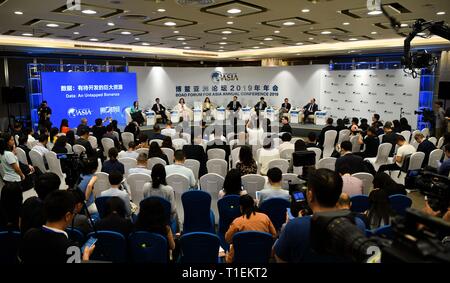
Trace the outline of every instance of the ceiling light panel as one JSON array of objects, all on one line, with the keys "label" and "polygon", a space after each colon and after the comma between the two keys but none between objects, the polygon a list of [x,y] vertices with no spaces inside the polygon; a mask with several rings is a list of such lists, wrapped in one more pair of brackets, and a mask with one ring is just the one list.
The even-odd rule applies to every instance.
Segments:
[{"label": "ceiling light panel", "polygon": [[40,19],[34,19],[24,24],[25,26],[29,26],[33,28],[34,29],[44,29],[48,28],[55,29],[69,29],[80,26],[78,23],[64,22],[48,20]]},{"label": "ceiling light panel", "polygon": [[103,19],[112,17],[123,13],[124,10],[107,7],[88,4],[81,0],[80,9],[70,9],[65,5],[59,8],[52,11],[53,12],[66,14],[71,15],[87,17],[94,18],[99,18]]},{"label": "ceiling light panel", "polygon": [[184,35],[175,35],[171,36],[161,38],[164,40],[175,41],[189,41],[198,40],[201,38],[197,37]]},{"label": "ceiling light panel", "polygon": [[169,17],[160,17],[162,18],[153,19],[145,22],[145,24],[154,26],[163,27],[177,27],[175,28],[190,26],[195,25],[198,23],[196,21],[192,21],[190,20],[177,18]]},{"label": "ceiling light panel", "polygon": [[215,34],[220,35],[231,35],[249,33],[249,31],[247,30],[235,28],[227,27],[222,27],[224,28],[219,28],[210,30],[206,30],[205,33]]},{"label": "ceiling light panel", "polygon": [[140,30],[127,29],[119,28],[115,28],[117,29],[113,29],[103,32],[106,34],[112,35],[129,36],[137,36],[147,34],[148,32]]},{"label": "ceiling light panel", "polygon": [[267,10],[266,8],[250,3],[242,1],[229,1],[224,3],[223,3],[202,8],[200,11],[204,13],[207,13],[225,17],[241,17],[266,12]]},{"label": "ceiling light panel", "polygon": [[292,17],[294,18],[289,18],[279,19],[262,22],[263,25],[265,25],[278,28],[287,27],[294,27],[311,25],[315,23],[315,22],[310,20],[298,17]]},{"label": "ceiling light panel", "polygon": [[[383,13],[375,13],[369,14],[369,12],[366,6],[362,7],[361,7],[353,9],[347,9],[339,11],[341,14],[354,18],[358,19],[359,18],[367,18],[383,16],[384,17]],[[394,15],[405,14],[410,13],[412,12],[402,5],[398,3],[394,2],[395,3],[385,4],[384,3],[383,8],[385,8],[389,14]]]}]

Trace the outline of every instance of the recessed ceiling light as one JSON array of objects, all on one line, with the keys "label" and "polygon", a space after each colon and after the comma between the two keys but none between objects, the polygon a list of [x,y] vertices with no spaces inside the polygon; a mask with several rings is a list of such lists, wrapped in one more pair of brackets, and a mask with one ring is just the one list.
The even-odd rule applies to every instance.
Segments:
[{"label": "recessed ceiling light", "polygon": [[73,34],[77,35],[81,33],[78,32],[73,32]]},{"label": "recessed ceiling light", "polygon": [[227,10],[227,13],[232,14],[238,14],[242,12],[240,9],[234,8],[232,9]]},{"label": "recessed ceiling light", "polygon": [[166,12],[166,10],[162,8],[158,9],[157,11],[162,13],[165,12]]},{"label": "recessed ceiling light", "polygon": [[261,45],[264,45],[264,43],[262,42],[258,43]]},{"label": "recessed ceiling light", "polygon": [[223,45],[227,45],[229,43],[225,42],[221,42],[218,44]]},{"label": "recessed ceiling light", "polygon": [[114,26],[116,25],[112,22],[108,22],[107,25],[110,26]]},{"label": "recessed ceiling light", "polygon": [[220,49],[223,49],[225,47],[221,46],[220,45]]},{"label": "recessed ceiling light", "polygon": [[22,36],[33,36],[33,34],[29,33],[22,33]]},{"label": "recessed ceiling light", "polygon": [[264,37],[264,41],[271,41],[274,39],[270,37],[266,37],[265,39]]},{"label": "recessed ceiling light", "polygon": [[83,10],[82,12],[83,14],[92,15],[97,14],[97,11],[88,9],[89,10]]},{"label": "recessed ceiling light", "polygon": [[304,12],[302,13],[307,13],[311,11],[308,9],[304,9],[300,11]]},{"label": "recessed ceiling light", "polygon": [[403,27],[408,27],[408,24],[404,23],[399,26]]},{"label": "recessed ceiling light", "polygon": [[303,43],[302,42],[298,42],[298,43],[295,44],[297,45],[303,45]]},{"label": "recessed ceiling light", "polygon": [[182,45],[187,45],[187,43],[185,42],[183,42]]},{"label": "recessed ceiling light", "polygon": [[124,35],[131,35],[131,32],[127,31],[122,31],[121,34]]},{"label": "recessed ceiling light", "polygon": [[315,38],[312,37],[308,38],[308,40],[315,40],[313,39]]},{"label": "recessed ceiling light", "polygon": [[296,25],[295,24],[295,22],[284,22],[283,25],[288,26]]},{"label": "recessed ceiling light", "polygon": [[232,32],[233,31],[225,30],[220,33],[225,34],[231,34]]},{"label": "recessed ceiling light", "polygon": [[425,32],[421,32],[416,35],[422,36],[425,36],[427,34]]},{"label": "recessed ceiling light", "polygon": [[330,31],[322,31],[321,34],[325,35],[333,33]]},{"label": "recessed ceiling light", "polygon": [[14,14],[19,15],[23,15],[23,12],[21,11],[15,11]]},{"label": "recessed ceiling light", "polygon": [[141,39],[139,38],[135,38],[135,40],[139,41]]},{"label": "recessed ceiling light", "polygon": [[172,22],[168,21],[170,22],[165,22],[164,25],[167,26],[174,26],[178,25],[174,22]]},{"label": "recessed ceiling light", "polygon": [[261,47],[257,46],[254,46],[253,49],[259,49]]},{"label": "recessed ceiling light", "polygon": [[348,22],[344,22],[343,25],[350,25],[350,23]]},{"label": "recessed ceiling light", "polygon": [[59,25],[54,23],[50,23],[45,25],[48,27],[53,27],[51,28],[55,27],[59,27]]},{"label": "recessed ceiling light", "polygon": [[184,49],[191,49],[191,47],[187,46],[185,46]]},{"label": "recessed ceiling light", "polygon": [[383,13],[383,12],[379,10],[376,10],[368,12],[368,15],[379,15]]},{"label": "recessed ceiling light", "polygon": [[226,37],[222,37],[222,40],[227,40],[229,38]]},{"label": "recessed ceiling light", "polygon": [[347,40],[352,41],[356,41],[359,39],[357,38],[350,38]]},{"label": "recessed ceiling light", "polygon": [[231,25],[235,23],[231,21],[227,21],[229,22],[225,22],[229,25]]},{"label": "recessed ceiling light", "polygon": [[218,50],[218,52],[224,52],[224,50]]},{"label": "recessed ceiling light", "polygon": [[151,44],[144,42],[143,41],[142,45],[147,46],[149,46]]},{"label": "recessed ceiling light", "polygon": [[300,53],[295,54],[298,56],[302,54]]},{"label": "recessed ceiling light", "polygon": [[444,11],[439,11],[441,12],[437,12],[436,15],[444,15],[447,13]]},{"label": "recessed ceiling light", "polygon": [[98,39],[96,38],[92,38],[88,40],[92,41],[98,41]]},{"label": "recessed ceiling light", "polygon": [[370,33],[373,35],[378,34],[376,33],[378,32],[374,31]]},{"label": "recessed ceiling light", "polygon": [[177,37],[179,38],[175,38],[180,41],[184,41],[186,39],[183,37]]},{"label": "recessed ceiling light", "polygon": [[279,34],[281,32],[279,30],[275,30],[274,32],[275,34]]},{"label": "recessed ceiling light", "polygon": [[179,32],[180,31],[175,31],[172,33],[178,34]]}]

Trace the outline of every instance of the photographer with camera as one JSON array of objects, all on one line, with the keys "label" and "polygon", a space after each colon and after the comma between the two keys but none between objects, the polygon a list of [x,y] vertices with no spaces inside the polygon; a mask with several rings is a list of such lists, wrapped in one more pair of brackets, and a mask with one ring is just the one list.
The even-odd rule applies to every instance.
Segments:
[{"label": "photographer with camera", "polygon": [[435,101],[434,105],[435,113],[435,137],[438,139],[446,132],[447,128],[447,120],[445,117],[445,110],[443,109],[443,105],[442,101]]},{"label": "photographer with camera", "polygon": [[[310,234],[311,232],[311,222],[312,216],[305,216],[303,217],[298,217],[289,221],[286,225],[274,247],[275,257],[277,262],[287,262],[292,263],[305,262],[313,262],[334,261],[342,259],[332,256],[324,255],[320,255],[312,250]],[[338,211],[337,204],[342,192],[343,181],[337,172],[332,171],[328,169],[319,169],[309,174],[306,198],[308,203],[313,213],[332,211]],[[359,228],[364,231],[365,227],[362,221],[357,218],[355,220]]]}]

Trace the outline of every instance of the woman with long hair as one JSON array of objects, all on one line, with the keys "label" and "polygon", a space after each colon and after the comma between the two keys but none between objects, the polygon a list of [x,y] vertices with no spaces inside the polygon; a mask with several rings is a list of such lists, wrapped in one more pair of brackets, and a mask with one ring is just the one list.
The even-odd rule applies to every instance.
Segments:
[{"label": "woman with long hair", "polygon": [[66,119],[62,119],[61,121],[60,128],[60,132],[65,134],[70,130],[68,120]]},{"label": "woman with long hair", "polygon": [[169,148],[175,151],[175,150],[172,143],[172,138],[169,136],[165,136],[162,143],[161,148]]},{"label": "woman with long hair", "polygon": [[144,231],[159,234],[167,239],[169,250],[175,250],[175,243],[172,231],[169,225],[168,221],[165,216],[164,208],[161,202],[156,199],[148,198],[141,201],[140,205],[140,209],[137,220],[135,226],[135,231]]},{"label": "woman with long hair", "polygon": [[50,138],[49,142],[54,144],[55,143],[57,138],[58,138],[59,130],[58,128],[54,127],[50,129]]},{"label": "woman with long hair", "polygon": [[152,169],[151,175],[152,181],[151,183],[146,183],[143,188],[144,198],[155,196],[160,197],[170,202],[171,206],[171,219],[177,219],[176,204],[175,200],[174,191],[172,187],[167,185],[166,178],[166,173],[164,165],[160,164],[156,164]]},{"label": "woman with long hair", "polygon": [[230,195],[243,195],[248,193],[246,191],[242,189],[242,185],[241,174],[238,169],[231,169],[227,174],[225,179],[224,182],[223,189],[219,191],[218,199],[220,199],[225,196]]},{"label": "woman with long hair", "polygon": [[226,262],[230,264],[233,260],[234,254],[234,250],[232,244],[232,240],[234,235],[239,232],[246,231],[256,231],[268,233],[272,234],[273,238],[277,237],[277,233],[274,226],[269,218],[266,214],[257,212],[257,210],[254,199],[248,195],[242,195],[240,198],[240,206],[241,216],[235,219],[231,224],[228,230],[225,235],[225,240],[230,244],[230,248],[229,252],[226,257]]},{"label": "woman with long hair", "polygon": [[71,130],[70,130],[66,133],[67,143],[70,144],[72,147],[75,143],[75,132]]},{"label": "woman with long hair", "polygon": [[243,176],[249,174],[256,174],[257,172],[257,165],[255,159],[254,161],[252,150],[250,146],[243,146],[240,148],[239,155],[239,161],[236,165],[236,169],[240,172],[240,175]]},{"label": "woman with long hair", "polygon": [[153,141],[154,142],[151,142],[149,149],[148,157],[149,159],[155,157],[157,157],[163,159],[166,163],[168,166],[169,162],[166,154],[163,153],[157,142]]},{"label": "woman with long hair", "polygon": [[66,147],[67,141],[67,137],[63,135],[63,136],[58,137],[58,138],[55,142],[54,147],[53,145],[52,151],[56,153],[68,153],[68,151]]},{"label": "woman with long hair", "polygon": [[124,201],[118,197],[112,197],[106,201],[105,206],[105,213],[104,217],[96,222],[95,226],[97,230],[105,230],[112,231],[120,233],[126,237],[133,231],[133,225],[130,219],[127,218],[127,213]]}]

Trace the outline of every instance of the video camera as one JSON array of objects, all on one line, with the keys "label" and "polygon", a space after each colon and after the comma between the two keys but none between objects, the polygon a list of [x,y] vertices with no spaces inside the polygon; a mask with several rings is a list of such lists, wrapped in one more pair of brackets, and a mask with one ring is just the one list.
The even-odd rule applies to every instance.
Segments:
[{"label": "video camera", "polygon": [[313,215],[311,223],[311,241],[312,247],[317,253],[325,255],[333,255],[351,259],[356,262],[380,262],[384,263],[395,262],[443,262],[450,263],[450,247],[443,244],[442,238],[446,235],[450,235],[450,224],[437,217],[433,217],[414,209],[408,208],[405,216],[397,216],[393,221],[391,225],[392,229],[392,234],[390,239],[374,236],[369,238],[355,225],[355,221],[350,211],[346,210],[317,213]]},{"label": "video camera", "polygon": [[434,121],[434,114],[433,110],[425,108],[423,108],[413,112],[415,113],[413,114],[418,115],[423,115],[423,121],[426,122],[433,123]]},{"label": "video camera", "polygon": [[300,184],[294,184],[290,181],[288,182],[289,186],[289,193],[291,197],[291,204],[290,208],[291,210],[291,214],[294,216],[300,216],[311,215],[312,211],[309,206],[307,200],[306,196],[307,192],[307,188],[305,187],[305,183],[305,182],[299,174],[298,179],[302,180]]},{"label": "video camera", "polygon": [[412,189],[417,189],[428,198],[428,203],[434,211],[440,211],[441,215],[445,214],[450,206],[450,179],[446,176],[440,175],[430,172],[424,170],[420,170],[413,175],[408,175],[405,179],[405,187]]}]

